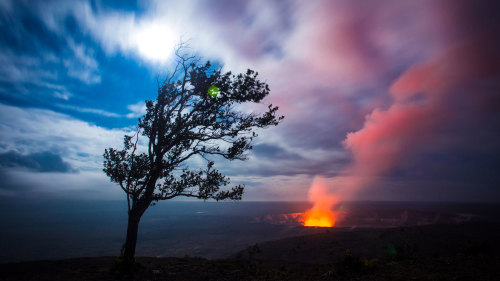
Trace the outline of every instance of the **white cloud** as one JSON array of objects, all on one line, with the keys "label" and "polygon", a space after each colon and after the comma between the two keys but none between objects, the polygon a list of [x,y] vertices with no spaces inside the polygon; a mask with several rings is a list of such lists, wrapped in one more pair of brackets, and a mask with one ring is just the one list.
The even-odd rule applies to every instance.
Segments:
[{"label": "white cloud", "polygon": [[93,50],[86,47],[82,44],[77,44],[70,36],[67,39],[69,49],[73,51],[73,57],[69,57],[63,60],[63,64],[67,70],[67,74],[72,77],[76,78],[83,82],[87,84],[92,84],[99,83],[101,80],[99,73],[97,61],[94,59],[94,55]]},{"label": "white cloud", "polygon": [[103,160],[102,155],[106,147],[122,147],[123,134],[130,133],[130,128],[112,129],[108,129],[87,123],[73,118],[63,114],[56,113],[52,111],[39,109],[24,109],[0,104],[0,130],[10,133],[4,134],[0,142],[0,150],[3,152],[14,150],[24,154],[43,151],[51,151],[59,153],[64,161],[68,162],[71,166],[81,171],[88,170],[95,171],[101,169]]},{"label": "white cloud", "polygon": [[99,109],[92,108],[78,107],[79,106],[66,105],[58,104],[59,107],[73,110],[84,113],[90,113],[104,116],[109,117],[122,117],[119,114],[103,110]]},{"label": "white cloud", "polygon": [[55,83],[41,81],[37,81],[33,83],[35,84],[42,87],[53,90],[53,91],[52,95],[57,98],[65,100],[69,100],[69,99],[72,95],[67,89],[65,86]]},{"label": "white cloud", "polygon": [[72,96],[71,95],[69,92],[65,91],[62,92],[58,91],[54,91],[53,94],[54,97],[59,98],[65,100],[70,100],[68,99]]},{"label": "white cloud", "polygon": [[[113,54],[120,52],[127,55],[134,54],[147,61],[154,63],[165,63],[170,58],[175,45],[180,37],[175,25],[169,17],[156,18],[146,15],[137,19],[135,13],[127,12],[95,12],[90,6],[88,2],[65,3],[66,1],[50,3],[50,13],[44,13],[41,17],[49,29],[60,34],[64,34],[63,24],[66,14],[72,14],[80,24],[83,30],[89,33],[100,42],[104,50],[108,54]],[[74,52],[78,55],[80,52]]]},{"label": "white cloud", "polygon": [[37,57],[33,57],[25,55],[18,55],[7,49],[3,49],[0,53],[0,81],[4,82],[25,83],[42,83],[48,80],[50,81],[57,78],[57,75],[49,70],[43,68],[45,60]]},{"label": "white cloud", "polygon": [[15,90],[8,93],[9,94],[15,94],[19,93],[24,94],[29,94],[28,86],[34,86],[39,89],[38,94],[45,92],[56,98],[66,100],[73,96],[67,88],[60,84],[58,71],[46,66],[48,65],[61,62],[60,60],[51,53],[47,53],[40,57],[34,57],[23,55],[18,55],[7,49],[5,49],[0,52],[0,81],[12,85]]},{"label": "white cloud", "polygon": [[150,22],[143,22],[139,24],[131,34],[130,42],[133,48],[135,48],[140,55],[149,60],[153,61],[164,62],[171,57],[171,52],[179,39],[178,36],[169,24],[159,21],[152,21]]},{"label": "white cloud", "polygon": [[131,112],[126,115],[127,118],[133,118],[140,117],[146,113],[146,107],[145,102],[141,101],[135,104],[132,104],[127,107]]},{"label": "white cloud", "polygon": [[[235,25],[223,26],[213,23],[213,18],[202,8],[208,4],[202,1],[176,1],[172,2],[156,1],[145,2],[145,12],[139,15],[133,12],[127,12],[93,9],[88,2],[82,1],[78,2],[56,1],[49,4],[48,12],[40,16],[49,29],[60,34],[65,34],[63,21],[69,13],[78,21],[83,32],[88,33],[98,41],[106,53],[111,55],[119,52],[126,55],[134,55],[141,59],[154,65],[168,64],[176,44],[182,39],[189,40],[194,51],[213,59],[220,59],[237,71],[244,71],[249,65],[249,59],[242,59],[242,52],[233,45],[237,40],[227,34],[234,34],[235,36],[248,38],[243,41],[249,43],[253,41],[260,46],[263,42],[256,42],[258,34],[264,27],[257,25],[248,28],[242,25],[243,19]],[[269,14],[258,16],[270,21],[267,28],[274,26],[273,17]],[[260,15],[255,4],[252,8],[252,16]],[[252,47],[247,45],[247,50]],[[267,1],[260,4],[265,5]],[[253,29],[249,32],[245,31]]]},{"label": "white cloud", "polygon": [[33,92],[35,86],[37,94],[65,100],[69,100],[73,95],[67,87],[62,85],[66,75],[77,79],[87,84],[92,84],[99,83],[101,79],[99,73],[98,65],[96,61],[93,57],[93,52],[81,44],[77,44],[70,38],[68,38],[68,48],[63,55],[57,55],[53,52],[49,50],[38,50],[38,55],[33,55],[19,54],[16,50],[5,48],[0,51],[0,81],[12,86],[13,90],[8,91],[10,95],[20,94],[29,94]]}]

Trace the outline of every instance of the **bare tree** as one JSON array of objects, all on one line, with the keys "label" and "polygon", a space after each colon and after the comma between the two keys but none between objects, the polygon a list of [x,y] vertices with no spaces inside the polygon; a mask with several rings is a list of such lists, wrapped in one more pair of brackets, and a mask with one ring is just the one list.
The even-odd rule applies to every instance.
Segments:
[{"label": "bare tree", "polygon": [[[221,190],[222,186],[228,185],[230,179],[214,168],[214,158],[246,160],[247,156],[245,152],[252,149],[251,142],[256,135],[255,129],[279,124],[284,117],[276,115],[279,107],[269,105],[267,110],[260,114],[252,113],[248,114],[238,111],[234,106],[248,102],[259,103],[269,94],[270,90],[267,84],[258,80],[258,73],[248,69],[245,74],[234,75],[230,72],[223,73],[221,68],[215,68],[209,63],[199,64],[199,58],[182,53],[185,48],[181,45],[176,51],[177,64],[174,70],[166,76],[163,81],[158,81],[158,94],[155,101],[146,101],[147,112],[139,121],[134,135],[124,135],[124,149],[107,148],[104,153],[104,171],[111,181],[119,184],[126,194],[128,205],[128,223],[126,239],[121,255],[128,261],[134,260],[139,223],[142,216],[148,207],[160,200],[167,200],[179,196],[191,197],[205,200],[209,199],[222,200],[227,199],[238,200],[242,198],[244,186],[238,185],[226,190]],[[190,168],[187,161],[194,157],[200,157],[206,161],[206,168]],[[217,96],[208,94],[208,89],[213,86],[220,90]]]}]

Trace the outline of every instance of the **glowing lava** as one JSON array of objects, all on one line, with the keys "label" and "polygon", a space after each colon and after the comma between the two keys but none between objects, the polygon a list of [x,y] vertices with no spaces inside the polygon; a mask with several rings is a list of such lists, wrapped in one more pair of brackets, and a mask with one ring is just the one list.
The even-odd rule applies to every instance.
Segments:
[{"label": "glowing lava", "polygon": [[334,212],[328,212],[320,210],[313,210],[306,212],[304,215],[304,219],[303,226],[307,226],[331,227],[335,225],[336,217]]},{"label": "glowing lava", "polygon": [[327,186],[324,180],[316,176],[309,191],[309,200],[314,203],[313,207],[308,211],[304,213],[303,220],[303,226],[309,226],[330,227],[334,226],[337,218],[337,212],[332,211],[333,206],[339,202],[338,198],[331,194],[329,194]]}]

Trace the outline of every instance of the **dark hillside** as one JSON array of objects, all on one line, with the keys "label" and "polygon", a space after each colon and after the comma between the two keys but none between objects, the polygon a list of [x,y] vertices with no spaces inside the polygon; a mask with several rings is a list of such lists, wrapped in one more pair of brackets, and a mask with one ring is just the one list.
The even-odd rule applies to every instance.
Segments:
[{"label": "dark hillside", "polygon": [[420,226],[386,229],[329,229],[322,233],[296,237],[262,243],[239,252],[228,259],[211,260],[191,257],[179,258],[163,258],[139,257],[135,273],[128,273],[118,270],[114,257],[102,257],[0,264],[0,280],[51,280],[55,281],[80,280],[322,280],[500,280],[500,242],[495,238],[500,237],[500,225],[496,223],[474,222],[461,224]]}]

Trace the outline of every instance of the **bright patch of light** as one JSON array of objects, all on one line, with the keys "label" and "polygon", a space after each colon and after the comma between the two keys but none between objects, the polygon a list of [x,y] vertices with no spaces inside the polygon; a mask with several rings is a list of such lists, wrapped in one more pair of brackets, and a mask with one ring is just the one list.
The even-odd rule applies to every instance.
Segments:
[{"label": "bright patch of light", "polygon": [[137,50],[140,55],[149,60],[156,62],[165,62],[171,55],[175,45],[179,39],[176,34],[169,25],[163,23],[153,22],[145,23],[139,27],[136,33],[133,37],[134,43],[137,47]]}]

